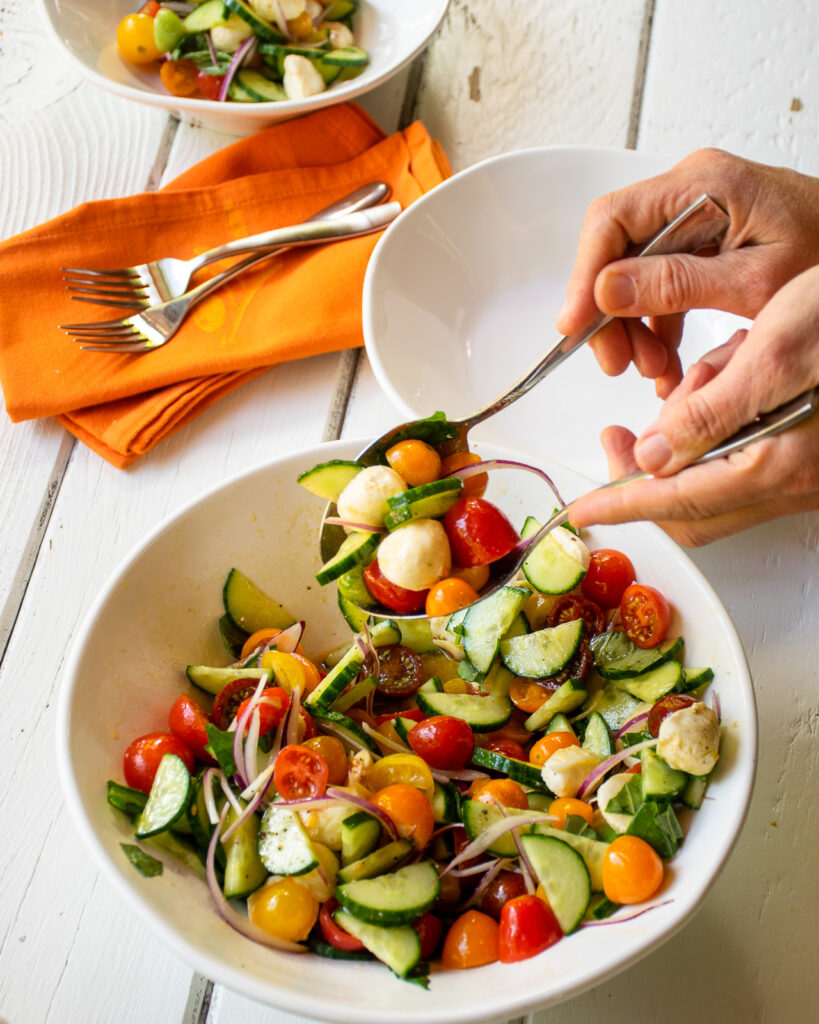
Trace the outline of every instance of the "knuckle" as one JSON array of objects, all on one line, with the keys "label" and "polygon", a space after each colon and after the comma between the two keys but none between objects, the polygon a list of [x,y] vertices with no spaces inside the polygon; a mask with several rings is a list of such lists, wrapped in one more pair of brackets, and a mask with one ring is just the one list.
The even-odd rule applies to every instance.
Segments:
[{"label": "knuckle", "polygon": [[658,260],[651,284],[653,306],[662,313],[677,313],[685,311],[694,305],[696,297],[696,281],[690,265],[687,261],[671,256]]},{"label": "knuckle", "polygon": [[693,393],[675,409],[684,434],[697,448],[704,442],[726,438],[732,432],[721,410],[712,403],[700,390]]}]

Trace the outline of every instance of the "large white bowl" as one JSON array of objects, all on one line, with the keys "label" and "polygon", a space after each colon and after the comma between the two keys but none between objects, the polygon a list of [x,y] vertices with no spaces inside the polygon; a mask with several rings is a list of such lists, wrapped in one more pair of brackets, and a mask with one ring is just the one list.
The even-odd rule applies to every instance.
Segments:
[{"label": "large white bowl", "polygon": [[[628,150],[575,147],[552,147],[517,151],[483,161],[450,178],[411,206],[382,236],[369,263],[363,293],[363,327],[367,352],[380,385],[409,419],[442,409],[452,417],[467,415],[487,403],[523,374],[557,337],[554,324],[564,299],[586,210],[595,197],[666,170],[675,160]],[[607,479],[607,468],[598,439],[602,427],[617,422],[638,432],[649,424],[660,409],[651,382],[641,379],[633,367],[615,381],[605,377],[587,347],[579,350],[527,396],[476,429],[474,436],[564,463],[596,479]],[[688,317],[681,353],[686,364],[729,338],[740,318],[702,310]]]},{"label": "large white bowl", "polygon": [[[332,647],[347,633],[336,607],[334,588],[321,589],[312,578],[318,566],[317,529],[323,505],[295,483],[298,473],[321,460],[353,457],[362,445],[354,442],[335,442],[272,461],[205,494],[151,533],[121,565],[92,608],[70,652],[62,684],[58,721],[59,768],[65,797],[78,828],[100,866],[128,904],[167,946],[202,974],[255,999],[298,1014],[351,1024],[450,1024],[505,1019],[567,999],[629,965],[670,937],[698,907],[730,852],[742,825],[753,784],[756,747],[755,703],[743,652],[731,621],[714,591],[682,551],[654,526],[638,525],[590,530],[591,546],[619,546],[631,556],[640,579],[662,588],[675,608],[672,629],[685,636],[687,664],[713,665],[725,723],[722,755],[702,810],[692,817],[686,841],[673,861],[661,899],[669,902],[632,921],[583,929],[538,957],[513,965],[494,964],[474,971],[433,972],[429,991],[398,980],[383,965],[339,962],[274,952],[245,939],[214,915],[204,883],[168,862],[161,878],[144,879],[124,858],[118,844],[131,838],[127,825],[106,803],[105,780],[121,777],[122,750],[133,737],[164,726],[170,704],[185,687],[184,665],[219,655],[214,623],[221,610],[221,585],[229,567],[238,566],[307,622],[307,653]],[[539,478],[517,472],[494,474],[491,495],[519,526],[528,512],[545,518],[553,504]],[[554,475],[566,498],[583,491],[588,481],[558,469]]]},{"label": "large white bowl", "polygon": [[245,134],[280,121],[360,96],[386,81],[411,60],[427,43],[445,15],[449,0],[414,0],[398,3],[393,0],[361,0],[355,24],[356,43],[370,53],[370,63],[360,76],[306,99],[253,104],[216,102],[199,98],[174,97],[163,88],[156,69],[131,64],[120,57],[116,46],[116,28],[121,19],[141,6],[140,0],[37,0],[53,39],[74,65],[87,79],[121,97],[176,112],[189,121],[234,134]]}]

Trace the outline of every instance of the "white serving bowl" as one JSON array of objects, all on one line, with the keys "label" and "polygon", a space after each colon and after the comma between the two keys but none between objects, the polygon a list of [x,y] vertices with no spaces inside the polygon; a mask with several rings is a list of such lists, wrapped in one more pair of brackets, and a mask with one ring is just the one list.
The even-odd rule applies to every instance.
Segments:
[{"label": "white serving bowl", "polygon": [[[494,157],[462,171],[414,203],[381,237],[369,263],[363,293],[363,327],[367,352],[380,386],[409,419],[441,409],[454,418],[476,411],[520,377],[558,336],[554,324],[564,299],[586,210],[595,197],[666,170],[675,160],[633,151],[578,147],[527,149]],[[474,436],[568,465],[595,479],[608,479],[607,467],[598,439],[602,427],[617,422],[638,432],[652,421],[659,409],[652,382],[641,379],[633,367],[615,381],[604,376],[588,347],[581,349],[525,397],[475,430]],[[702,310],[688,317],[681,353],[686,364],[731,335],[740,318]]]},{"label": "white serving bowl", "polygon": [[390,0],[361,0],[355,24],[356,43],[370,53],[370,62],[360,76],[306,99],[252,104],[234,102],[220,103],[204,99],[171,96],[162,85],[156,68],[133,65],[120,57],[116,43],[116,26],[124,16],[139,10],[141,0],[37,0],[52,37],[71,62],[87,79],[119,96],[178,113],[183,119],[232,134],[246,134],[274,123],[358,97],[386,81],[411,60],[427,43],[445,15],[449,0],[412,0],[403,4]]},{"label": "white serving bowl", "polygon": [[[62,683],[58,720],[58,762],[64,793],[76,825],[102,869],[128,904],[166,945],[200,973],[247,996],[297,1014],[350,1024],[450,1024],[513,1018],[571,997],[651,952],[683,924],[700,904],[737,839],[751,794],[756,750],[756,723],[754,697],[742,648],[725,608],[697,568],[657,527],[636,524],[588,531],[591,546],[619,546],[632,558],[639,578],[662,589],[674,607],[673,629],[685,636],[687,665],[713,665],[724,721],[722,755],[702,810],[692,817],[685,842],[672,862],[659,902],[670,901],[632,921],[583,929],[539,956],[513,965],[494,964],[474,971],[433,971],[429,991],[401,981],[380,964],[341,962],[281,953],[253,944],[215,916],[205,884],[168,860],[162,877],[144,879],[123,856],[118,843],[133,839],[126,821],[106,804],[106,779],[121,779],[122,752],[133,737],[165,727],[169,705],[187,687],[183,669],[188,662],[228,661],[216,639],[216,619],[221,613],[221,585],[228,570],[236,565],[307,623],[307,654],[329,649],[349,634],[336,607],[335,587],[321,589],[313,579],[319,564],[317,534],[323,504],[296,484],[297,474],[322,460],[354,457],[363,442],[334,442],[272,461],[209,492],[153,531],[117,570],[93,606],[71,649]],[[528,512],[544,519],[554,505],[541,480],[531,474],[505,471],[494,474],[488,495],[504,508],[518,528]],[[566,498],[576,496],[589,482],[558,468],[553,475]],[[513,457],[501,450],[489,449],[486,457]]]}]

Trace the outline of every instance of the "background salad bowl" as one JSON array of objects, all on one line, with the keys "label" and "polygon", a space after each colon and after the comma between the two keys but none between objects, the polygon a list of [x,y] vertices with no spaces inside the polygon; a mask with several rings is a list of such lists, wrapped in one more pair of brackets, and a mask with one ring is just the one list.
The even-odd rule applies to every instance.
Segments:
[{"label": "background salad bowl", "polygon": [[132,65],[120,57],[116,42],[116,26],[125,15],[136,12],[141,5],[139,0],[36,0],[53,39],[70,61],[87,79],[121,97],[176,112],[184,119],[232,134],[246,134],[276,122],[361,96],[390,78],[412,59],[427,43],[445,15],[449,0],[414,0],[410,3],[396,3],[392,0],[361,0],[355,23],[356,43],[370,54],[370,63],[359,76],[306,99],[259,103],[217,102],[205,99],[172,96],[161,84],[157,67]]},{"label": "background salad bowl", "polygon": [[[199,497],[150,534],[113,574],[77,635],[67,659],[58,713],[58,760],[64,795],[75,823],[104,874],[160,941],[201,973],[249,997],[293,1013],[346,1024],[451,1024],[506,1019],[565,1000],[639,960],[678,930],[700,904],[728,856],[741,828],[753,785],[756,744],[755,703],[743,651],[727,612],[701,573],[659,529],[639,524],[588,531],[591,546],[618,546],[632,558],[639,578],[665,592],[675,610],[671,629],[685,636],[687,664],[713,665],[723,718],[722,755],[702,809],[690,818],[686,840],[673,861],[655,909],[629,921],[584,928],[537,957],[510,965],[496,964],[470,971],[433,970],[429,990],[400,981],[381,964],[343,962],[282,953],[255,944],[216,917],[205,883],[168,859],[162,877],[143,878],[125,858],[118,844],[133,840],[127,821],[106,804],[106,779],[121,779],[122,752],[133,737],[163,727],[170,704],[185,687],[184,665],[192,661],[226,663],[214,627],[221,610],[221,583],[235,565],[307,623],[305,643],[308,654],[330,649],[349,633],[336,607],[335,588],[319,588],[313,577],[319,565],[317,530],[324,504],[295,483],[298,473],[329,458],[352,458],[364,443],[345,441],[323,445],[272,461]],[[489,494],[519,527],[526,514],[549,514],[551,498],[535,475],[506,471],[493,474]],[[546,466],[567,498],[581,493],[589,482],[563,469]],[[515,458],[501,448],[481,447],[483,457]]]}]

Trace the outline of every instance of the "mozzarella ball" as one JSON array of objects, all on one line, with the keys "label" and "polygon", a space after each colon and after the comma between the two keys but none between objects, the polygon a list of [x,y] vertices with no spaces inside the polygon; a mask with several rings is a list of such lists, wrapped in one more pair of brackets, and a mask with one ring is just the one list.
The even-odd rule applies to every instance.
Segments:
[{"label": "mozzarella ball", "polygon": [[388,509],[386,502],[388,498],[403,492],[407,489],[405,481],[390,467],[377,465],[364,468],[345,487],[336,503],[339,517],[346,520],[376,526],[383,526],[385,515]]},{"label": "mozzarella ball", "polygon": [[382,540],[378,548],[378,563],[383,575],[395,585],[411,590],[420,591],[428,588],[434,583],[448,576],[451,568],[451,554],[448,539],[443,526],[439,521],[430,519],[417,519],[389,534]]},{"label": "mozzarella ball", "polygon": [[288,99],[302,99],[322,93],[325,89],[325,84],[323,79],[312,60],[301,55],[289,54],[284,59],[283,85]]},{"label": "mozzarella ball", "polygon": [[716,713],[701,701],[669,714],[661,723],[658,737],[657,752],[670,767],[699,776],[708,775],[716,765],[719,755],[720,724]]},{"label": "mozzarella ball", "polygon": [[590,552],[586,544],[578,537],[565,527],[558,526],[549,535],[552,540],[563,552],[581,565],[584,570],[588,569],[590,561]]},{"label": "mozzarella ball", "polygon": [[352,32],[349,27],[340,22],[325,22],[322,27],[327,27],[330,31],[330,41],[333,48],[342,48],[354,45],[354,37]]},{"label": "mozzarella ball", "polygon": [[215,48],[226,53],[234,53],[244,41],[252,35],[253,31],[249,24],[237,15],[232,13],[223,25],[216,25],[211,30],[212,41]]},{"label": "mozzarella ball", "polygon": [[598,792],[598,811],[605,822],[618,833],[624,833],[630,824],[632,816],[628,814],[619,812],[608,812],[606,808],[609,802],[615,798],[623,787],[632,777],[628,772],[621,772],[606,779],[600,786]]},{"label": "mozzarella ball", "polygon": [[570,746],[559,749],[549,757],[542,767],[541,773],[544,783],[558,797],[574,797],[585,779],[600,762],[600,758],[592,752],[577,746]]}]

